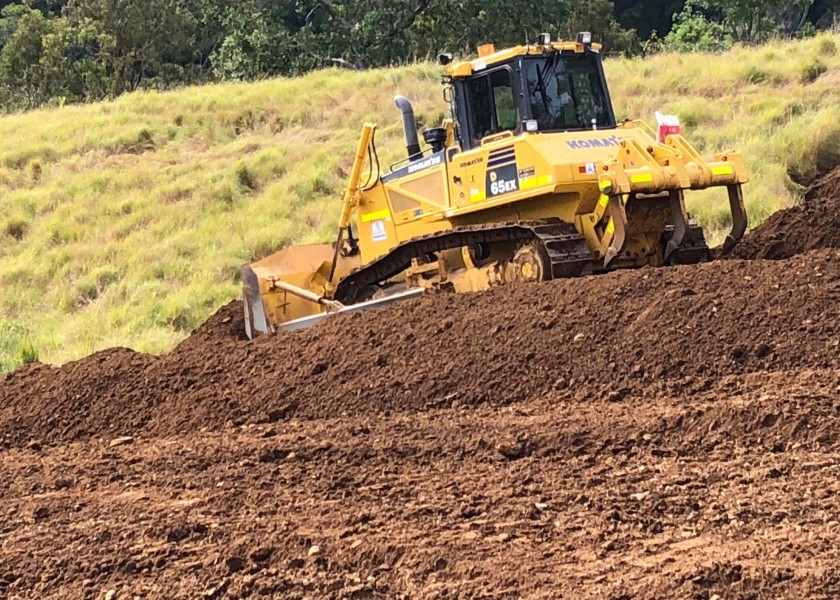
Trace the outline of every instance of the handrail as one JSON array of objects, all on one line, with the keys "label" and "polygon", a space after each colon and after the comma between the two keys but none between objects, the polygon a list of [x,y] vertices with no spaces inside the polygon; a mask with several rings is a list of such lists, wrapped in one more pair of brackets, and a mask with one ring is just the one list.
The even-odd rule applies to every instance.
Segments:
[{"label": "handrail", "polygon": [[630,121],[635,125],[639,126],[653,137],[657,139],[657,132],[645,121],[641,119],[637,119]]},{"label": "handrail", "polygon": [[431,149],[423,149],[418,153],[392,164],[389,168],[392,173],[397,167],[401,168],[405,162],[406,165],[417,160],[425,158],[425,153]]}]

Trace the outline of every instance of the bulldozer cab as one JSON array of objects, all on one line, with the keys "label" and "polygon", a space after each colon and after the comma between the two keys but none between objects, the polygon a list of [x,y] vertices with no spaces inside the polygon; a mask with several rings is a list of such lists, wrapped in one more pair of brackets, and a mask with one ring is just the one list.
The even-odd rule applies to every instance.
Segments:
[{"label": "bulldozer cab", "polygon": [[616,128],[616,122],[602,66],[600,53],[589,44],[557,45],[536,46],[540,52],[531,54],[528,47],[515,56],[497,58],[491,47],[487,62],[475,61],[469,71],[458,64],[451,71],[451,107],[456,123],[456,135],[463,151],[480,146],[485,139],[507,132],[517,135],[523,132],[562,132]]}]

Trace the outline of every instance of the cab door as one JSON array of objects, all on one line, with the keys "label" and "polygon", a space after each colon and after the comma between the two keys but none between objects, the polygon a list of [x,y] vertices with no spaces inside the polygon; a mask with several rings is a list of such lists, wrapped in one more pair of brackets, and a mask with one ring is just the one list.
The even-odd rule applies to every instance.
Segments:
[{"label": "cab door", "polygon": [[522,115],[517,98],[518,93],[517,76],[512,64],[507,63],[487,70],[455,85],[455,96],[459,127],[458,134],[464,151],[451,157],[450,168],[450,200],[453,207],[463,208],[518,192],[521,188],[521,175],[527,175],[527,167],[522,166],[529,162],[527,145],[518,143],[522,120]]}]

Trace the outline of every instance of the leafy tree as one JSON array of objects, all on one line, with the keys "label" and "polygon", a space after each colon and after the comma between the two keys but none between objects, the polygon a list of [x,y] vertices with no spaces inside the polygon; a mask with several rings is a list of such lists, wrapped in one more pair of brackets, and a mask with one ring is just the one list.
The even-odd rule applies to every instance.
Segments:
[{"label": "leafy tree", "polygon": [[[529,0],[267,0],[0,0],[0,109],[30,108],[46,102],[74,102],[113,96],[142,87],[165,87],[206,79],[251,79],[278,74],[291,75],[331,65],[360,69],[429,58],[443,51],[472,53],[479,44],[492,42],[501,47],[523,43],[543,32],[569,38],[583,30],[591,31],[608,53],[640,51],[636,30],[654,38],[644,44],[644,50],[659,49],[716,51],[737,43],[759,43],[773,36],[801,36],[836,25],[840,0],[553,0],[549,3]],[[669,32],[660,42],[656,31]]]},{"label": "leafy tree", "polygon": [[409,31],[420,14],[427,9],[431,0],[319,0],[312,2],[267,2],[263,0],[247,0],[243,2],[210,10],[208,22],[216,20],[224,33],[223,38],[211,56],[214,72],[225,78],[247,79],[260,75],[276,73],[292,74],[333,64],[352,68],[363,68],[392,64],[409,59],[412,54]]},{"label": "leafy tree", "polygon": [[61,17],[55,17],[51,10],[34,8],[28,5],[13,4],[3,8],[0,23],[0,100],[7,108],[27,108],[51,101],[63,102],[103,98],[133,90],[142,84],[182,82],[187,79],[183,65],[189,65],[193,55],[190,45],[194,21],[192,15],[183,11],[176,0],[147,0],[143,4],[132,0],[70,0]]},{"label": "leafy tree", "polygon": [[815,26],[819,28],[836,28],[840,22],[840,0],[815,0],[809,15],[809,21]]},{"label": "leafy tree", "polygon": [[52,81],[48,77],[49,70],[41,63],[45,51],[44,39],[57,34],[57,21],[45,16],[41,11],[21,5],[11,5],[3,8],[0,30],[4,43],[0,56],[0,76],[5,104],[20,108],[30,108],[48,101],[61,83]]},{"label": "leafy tree", "polygon": [[666,47],[677,50],[693,47],[698,50],[708,49],[712,50],[727,46],[734,42],[753,44],[765,42],[775,36],[791,37],[806,29],[815,0],[718,0],[714,2],[707,0],[688,0],[683,11],[675,16],[673,29],[666,38]]},{"label": "leafy tree", "polygon": [[180,0],[84,0],[70,0],[62,13],[73,28],[98,32],[99,44],[88,45],[85,49],[92,54],[91,58],[107,72],[110,80],[109,94],[113,95],[136,89],[147,80],[165,83],[186,79],[183,65],[189,64],[195,55],[192,45],[196,25],[195,16],[184,8]]},{"label": "leafy tree", "polygon": [[318,0],[317,5],[308,15],[306,24],[302,31],[302,45],[310,55],[321,60],[360,68],[392,64],[405,61],[411,56],[409,31],[419,16],[429,9],[431,0]]},{"label": "leafy tree", "polygon": [[580,31],[589,31],[604,44],[606,53],[617,52],[630,53],[638,48],[638,40],[635,31],[624,29],[616,20],[614,16],[614,3],[610,0],[572,0],[571,14],[567,22],[566,29],[569,36],[573,36]]},{"label": "leafy tree", "polygon": [[[537,2],[530,0],[512,0],[506,3],[475,0],[458,0],[454,2],[435,0],[427,12],[418,18],[418,22],[412,33],[414,56],[423,58],[445,51],[467,53],[474,52],[478,44],[493,43],[497,46],[516,45],[535,40],[539,33],[548,32],[557,38],[571,14],[569,1]],[[518,15],[514,20],[510,15]]]},{"label": "leafy tree", "polygon": [[724,22],[735,40],[747,43],[761,43],[777,34],[793,35],[807,23],[808,15],[814,0],[724,0],[714,3],[706,2],[706,9],[716,9],[722,14]]},{"label": "leafy tree", "polygon": [[294,68],[286,56],[293,42],[282,27],[277,27],[269,15],[259,12],[249,13],[228,7],[220,17],[220,23],[225,33],[222,39],[210,56],[214,73],[222,79],[253,79],[263,75],[278,73],[291,73]]},{"label": "leafy tree", "polygon": [[682,52],[698,51],[703,52],[714,52],[724,50],[732,46],[733,39],[722,24],[709,20],[699,9],[698,2],[688,0],[683,10],[674,16],[673,28],[664,39],[662,43],[663,49],[671,51]]},{"label": "leafy tree", "polygon": [[203,61],[210,65],[214,74],[223,79],[252,79],[262,76],[277,74],[295,74],[313,67],[311,57],[304,69],[297,35],[306,23],[305,14],[301,14],[296,1],[249,0],[198,0],[196,14],[199,25],[197,39],[204,46],[198,49]]},{"label": "leafy tree", "polygon": [[665,35],[672,29],[673,16],[680,13],[684,7],[686,0],[615,0],[615,17],[622,27],[636,30],[639,37],[646,39],[650,38],[653,33]]}]

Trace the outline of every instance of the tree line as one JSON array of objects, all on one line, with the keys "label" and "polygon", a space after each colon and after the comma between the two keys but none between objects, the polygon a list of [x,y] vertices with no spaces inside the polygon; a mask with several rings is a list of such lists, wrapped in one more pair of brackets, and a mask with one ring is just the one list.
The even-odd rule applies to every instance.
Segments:
[{"label": "tree line", "polygon": [[0,0],[0,110],[6,111],[107,98],[140,88],[162,89],[185,84],[221,80],[248,80],[277,75],[294,75],[331,65],[356,69],[398,64],[432,57],[440,52],[469,53],[480,43],[519,44],[543,31],[568,38],[581,30],[592,31],[608,53],[633,54],[662,51],[721,50],[738,43],[757,44],[774,37],[810,36],[820,29],[837,27],[840,0],[553,0],[546,2],[527,0],[259,0]]}]

